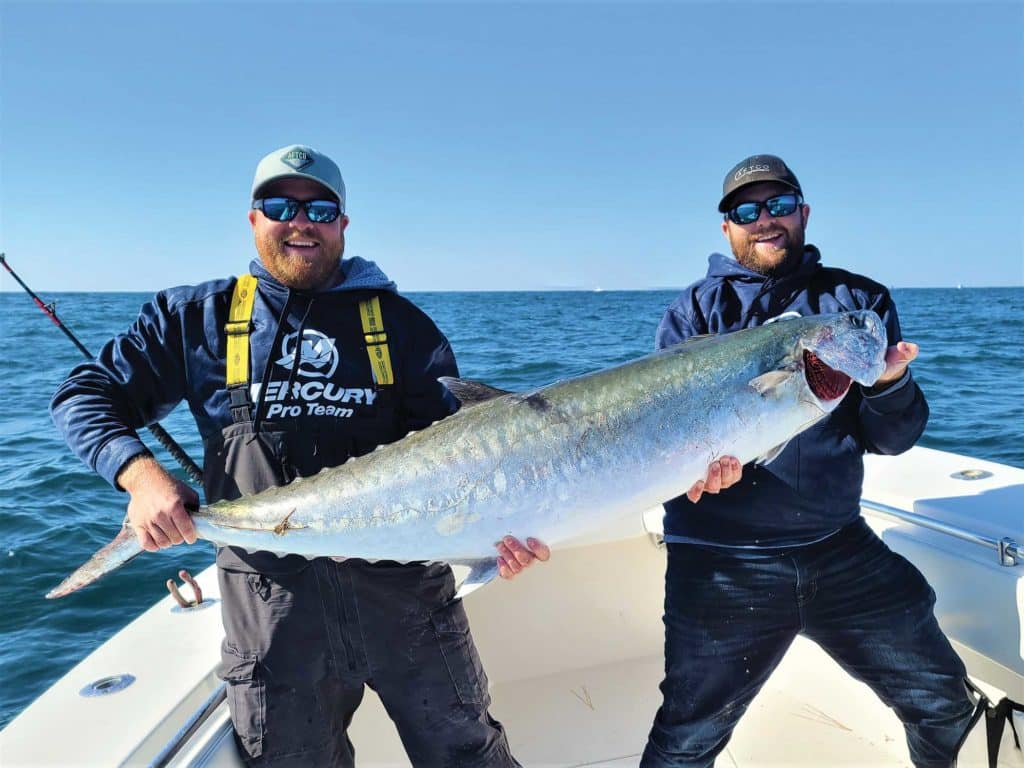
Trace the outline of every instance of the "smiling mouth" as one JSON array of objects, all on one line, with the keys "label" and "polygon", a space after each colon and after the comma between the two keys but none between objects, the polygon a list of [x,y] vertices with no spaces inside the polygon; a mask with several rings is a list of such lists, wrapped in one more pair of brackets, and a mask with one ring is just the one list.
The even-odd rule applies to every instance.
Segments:
[{"label": "smiling mouth", "polygon": [[784,233],[778,232],[773,233],[768,233],[754,237],[754,243],[770,243],[782,237]]},{"label": "smiling mouth", "polygon": [[283,242],[286,247],[307,249],[316,247],[319,244],[315,241],[307,240],[288,240]]}]

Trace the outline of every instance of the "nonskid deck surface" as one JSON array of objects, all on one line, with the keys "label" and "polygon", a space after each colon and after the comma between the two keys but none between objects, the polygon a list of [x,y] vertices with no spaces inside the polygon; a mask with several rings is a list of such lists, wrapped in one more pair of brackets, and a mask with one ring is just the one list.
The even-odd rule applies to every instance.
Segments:
[{"label": "nonskid deck surface", "polygon": [[[865,686],[852,680],[812,642],[799,638],[745,715],[725,751],[716,762],[716,768],[758,768],[843,766],[847,768],[912,768],[900,722]],[[660,656],[494,685],[492,712],[505,725],[515,757],[527,768],[624,768],[638,765],[650,723],[659,702]],[[407,768],[411,766],[378,698],[369,690],[350,730],[361,768]],[[984,740],[980,730],[968,741],[959,766],[986,766]],[[224,767],[242,765],[233,754],[226,752],[210,765]],[[1003,753],[999,766],[1022,766],[1019,754]]]},{"label": "nonskid deck surface", "polygon": [[[726,750],[715,763],[717,768],[752,768],[756,766],[834,766],[911,767],[901,725],[865,686],[851,680],[811,642],[799,639],[743,718]],[[559,768],[571,766],[637,766],[660,698],[659,687],[663,663],[660,655],[615,664],[492,685],[492,714],[505,725],[514,756],[527,768]],[[410,766],[395,738],[381,738],[389,730],[394,732],[378,700],[367,697],[353,724],[352,737],[362,766]],[[381,749],[386,742],[394,749]]]}]

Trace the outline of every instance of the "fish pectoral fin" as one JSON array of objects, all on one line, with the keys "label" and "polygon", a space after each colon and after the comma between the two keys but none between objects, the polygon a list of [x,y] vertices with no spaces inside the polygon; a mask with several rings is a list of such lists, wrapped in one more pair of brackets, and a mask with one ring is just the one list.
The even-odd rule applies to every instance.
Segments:
[{"label": "fish pectoral fin", "polygon": [[297,509],[292,509],[282,520],[280,523],[273,528],[274,535],[282,536],[290,530],[299,530],[309,527],[307,526],[290,522],[290,519]]},{"label": "fish pectoral fin", "polygon": [[469,573],[463,580],[457,590],[455,598],[462,598],[494,579],[498,574],[497,555],[486,558],[448,561],[450,565],[456,565],[469,567]]},{"label": "fish pectoral fin", "polygon": [[500,389],[478,382],[451,377],[440,377],[438,380],[457,398],[463,407],[469,407],[510,393],[509,391]]},{"label": "fish pectoral fin", "polygon": [[775,394],[775,390],[787,381],[794,375],[794,371],[786,370],[769,371],[756,377],[749,382],[749,386],[756,390],[763,397],[768,397]]},{"label": "fish pectoral fin", "polygon": [[789,441],[788,440],[770,449],[761,455],[755,458],[755,463],[762,465],[766,465],[776,459],[788,445]]}]

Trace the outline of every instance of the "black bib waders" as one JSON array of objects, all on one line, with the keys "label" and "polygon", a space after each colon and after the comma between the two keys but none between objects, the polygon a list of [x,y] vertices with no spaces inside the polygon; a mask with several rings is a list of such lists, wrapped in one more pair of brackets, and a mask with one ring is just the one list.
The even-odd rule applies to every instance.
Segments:
[{"label": "black bib waders", "polygon": [[[238,744],[247,764],[282,766],[353,766],[355,752],[346,732],[367,684],[378,693],[414,766],[519,766],[510,753],[503,727],[489,716],[487,682],[448,565],[308,558],[223,547],[216,553],[225,632],[219,676],[228,683],[228,699]],[[402,435],[394,386],[381,386],[381,355],[369,334],[362,334],[354,300],[331,301],[331,331],[347,360],[359,360],[365,370],[365,385],[378,391],[371,407],[343,422],[346,429],[315,431],[298,419],[258,420],[248,399],[249,380],[229,382],[235,422],[205,444],[204,483],[208,502],[254,493],[336,465]],[[232,321],[248,323],[248,317],[237,317],[233,301]],[[280,324],[289,322],[287,307]]]}]

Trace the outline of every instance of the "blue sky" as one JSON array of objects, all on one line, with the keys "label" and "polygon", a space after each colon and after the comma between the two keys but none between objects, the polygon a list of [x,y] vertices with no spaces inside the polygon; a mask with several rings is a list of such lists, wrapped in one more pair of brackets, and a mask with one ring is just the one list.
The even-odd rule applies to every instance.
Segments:
[{"label": "blue sky", "polygon": [[[708,252],[725,249],[715,208],[726,169],[757,151],[781,154],[797,172],[812,208],[808,239],[821,247],[826,263],[860,271],[892,286],[1022,285],[1024,277],[1024,7],[1022,3],[519,3],[20,3],[3,0],[0,11],[0,249],[35,290],[150,290],[243,272],[254,252],[246,214],[254,164],[269,150],[297,141],[320,148],[339,161],[348,187],[348,253],[377,261],[405,290],[677,287],[703,275]],[[18,290],[3,272],[0,289]]]}]

